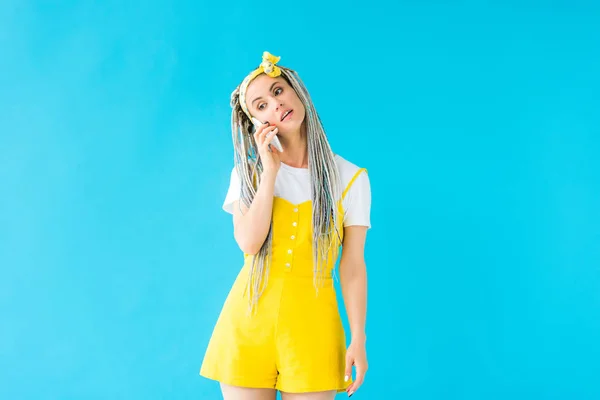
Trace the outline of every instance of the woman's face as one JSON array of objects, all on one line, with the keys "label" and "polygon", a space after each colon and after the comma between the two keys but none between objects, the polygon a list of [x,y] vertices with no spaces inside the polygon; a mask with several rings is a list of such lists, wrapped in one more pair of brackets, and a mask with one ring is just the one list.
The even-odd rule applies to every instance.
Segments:
[{"label": "woman's face", "polygon": [[279,134],[284,136],[290,133],[299,132],[302,123],[305,117],[305,109],[301,101],[294,90],[283,77],[272,78],[265,74],[261,74],[250,83],[246,93],[246,105],[251,115],[263,123],[268,121],[270,124],[278,127]]}]

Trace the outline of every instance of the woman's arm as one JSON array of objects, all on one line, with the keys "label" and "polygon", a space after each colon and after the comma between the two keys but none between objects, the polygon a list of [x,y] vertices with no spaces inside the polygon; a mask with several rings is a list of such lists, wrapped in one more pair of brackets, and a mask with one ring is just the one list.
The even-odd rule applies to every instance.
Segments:
[{"label": "woman's arm", "polygon": [[351,332],[351,342],[346,355],[346,376],[351,376],[352,364],[356,369],[356,380],[346,389],[350,395],[358,389],[364,379],[364,375],[368,367],[366,356],[366,334],[365,330],[367,294],[367,275],[364,254],[367,226],[349,226],[344,228],[344,235],[341,260],[340,261],[340,280]]},{"label": "woman's arm", "polygon": [[271,223],[275,181],[281,164],[279,152],[276,148],[269,149],[269,145],[277,133],[277,127],[266,123],[258,127],[253,136],[256,143],[263,168],[260,178],[259,186],[249,209],[238,202],[234,202],[233,206],[234,214],[233,219],[235,240],[244,253],[254,255],[258,253],[268,234]]},{"label": "woman's arm", "polygon": [[353,342],[355,339],[363,341],[366,340],[365,326],[366,318],[366,305],[367,283],[366,264],[364,258],[364,252],[367,226],[349,226],[344,228],[344,235],[342,251],[342,256],[340,262],[340,279],[345,305],[349,320],[352,338]]},{"label": "woman's arm", "polygon": [[258,253],[264,242],[268,233],[271,221],[273,204],[274,190],[277,171],[273,172],[263,172],[261,180],[258,189],[249,209],[237,200],[233,204],[233,211],[234,237],[240,248],[244,253],[253,255]]}]

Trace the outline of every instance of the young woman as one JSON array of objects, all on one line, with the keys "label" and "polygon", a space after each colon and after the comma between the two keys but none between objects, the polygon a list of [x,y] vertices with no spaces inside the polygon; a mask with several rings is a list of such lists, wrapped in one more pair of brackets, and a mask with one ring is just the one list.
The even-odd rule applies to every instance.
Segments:
[{"label": "young woman", "polygon": [[[244,264],[226,300],[212,335],[200,371],[201,376],[220,381],[224,400],[275,400],[278,390],[283,400],[329,400],[345,390],[350,397],[362,384],[367,368],[365,323],[366,317],[366,267],[364,256],[366,232],[370,225],[370,184],[366,171],[333,153],[307,90],[295,71],[277,65],[279,59],[265,51],[261,65],[249,74],[231,95],[233,141],[235,149],[235,165],[223,208],[233,214],[234,237],[244,254]],[[342,250],[339,268],[340,280],[351,331],[350,345],[346,349],[346,339],[339,312],[333,281],[340,245]],[[279,138],[283,151],[278,150],[273,140]],[[352,365],[356,376],[352,379]],[[256,129],[251,119],[256,119]]]}]

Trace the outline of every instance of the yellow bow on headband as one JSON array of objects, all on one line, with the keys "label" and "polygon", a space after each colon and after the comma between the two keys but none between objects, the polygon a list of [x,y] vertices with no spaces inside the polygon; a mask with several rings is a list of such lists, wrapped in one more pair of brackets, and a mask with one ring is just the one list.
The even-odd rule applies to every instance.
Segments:
[{"label": "yellow bow on headband", "polygon": [[273,55],[266,51],[265,51],[262,58],[263,60],[259,67],[253,71],[245,78],[240,86],[239,97],[240,105],[247,116],[251,119],[251,116],[247,108],[246,103],[246,91],[251,81],[261,74],[264,73],[273,78],[277,77],[281,75],[281,69],[275,65],[280,61],[280,57],[273,56]]}]

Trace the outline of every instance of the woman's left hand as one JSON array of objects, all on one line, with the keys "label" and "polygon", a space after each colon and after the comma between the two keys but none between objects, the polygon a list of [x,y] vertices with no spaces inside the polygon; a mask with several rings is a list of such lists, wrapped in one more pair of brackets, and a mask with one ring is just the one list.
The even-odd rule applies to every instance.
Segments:
[{"label": "woman's left hand", "polygon": [[353,340],[348,348],[346,352],[346,362],[345,375],[348,381],[352,374],[352,367],[354,364],[356,371],[356,376],[353,382],[346,390],[349,396],[353,395],[363,383],[365,374],[368,368],[365,341],[356,342]]}]

